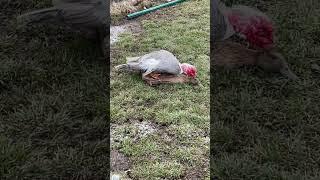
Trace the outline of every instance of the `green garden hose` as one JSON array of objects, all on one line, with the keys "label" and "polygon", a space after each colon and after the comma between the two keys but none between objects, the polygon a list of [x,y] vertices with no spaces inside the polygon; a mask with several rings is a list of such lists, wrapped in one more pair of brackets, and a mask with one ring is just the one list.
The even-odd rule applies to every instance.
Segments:
[{"label": "green garden hose", "polygon": [[174,1],[158,5],[144,10],[129,14],[127,16],[128,19],[132,19],[145,14],[155,11],[159,9],[171,6],[174,6],[175,5],[183,2],[187,0],[176,0]]}]

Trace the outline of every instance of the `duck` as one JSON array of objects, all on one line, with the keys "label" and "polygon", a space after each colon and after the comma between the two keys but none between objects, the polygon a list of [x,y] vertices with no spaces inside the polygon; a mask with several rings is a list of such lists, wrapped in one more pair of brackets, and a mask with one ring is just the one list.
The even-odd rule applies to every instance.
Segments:
[{"label": "duck", "polygon": [[263,12],[256,8],[243,5],[235,5],[228,7],[222,2],[219,0],[212,0],[212,2],[215,6],[211,10],[213,15],[212,20],[213,27],[219,27],[213,29],[212,37],[213,43],[211,50],[211,56],[213,60],[213,65],[230,69],[242,66],[257,66],[268,72],[277,72],[282,74],[290,79],[297,80],[299,79],[290,69],[284,57],[276,47],[274,39],[275,39],[275,30],[273,21]]},{"label": "duck", "polygon": [[142,79],[148,83],[149,85],[182,83],[189,83],[196,84],[197,80],[196,81],[197,71],[196,67],[190,64],[186,63],[180,63],[174,54],[166,50],[159,50],[153,51],[142,56],[136,57],[128,57],[126,63],[118,65],[114,67],[116,72],[129,72],[138,73],[142,74]]}]

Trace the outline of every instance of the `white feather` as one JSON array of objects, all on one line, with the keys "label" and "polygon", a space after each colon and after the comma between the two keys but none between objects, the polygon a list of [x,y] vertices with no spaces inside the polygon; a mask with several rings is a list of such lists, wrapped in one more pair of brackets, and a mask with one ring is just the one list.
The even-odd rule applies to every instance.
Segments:
[{"label": "white feather", "polygon": [[142,68],[146,70],[150,70],[155,69],[160,62],[160,61],[153,58],[151,59],[147,59],[141,64]]}]

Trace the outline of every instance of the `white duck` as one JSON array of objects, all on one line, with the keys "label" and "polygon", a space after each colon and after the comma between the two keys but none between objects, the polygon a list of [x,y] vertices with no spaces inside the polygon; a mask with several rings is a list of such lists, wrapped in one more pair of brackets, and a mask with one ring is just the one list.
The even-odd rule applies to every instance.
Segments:
[{"label": "white duck", "polygon": [[142,78],[145,80],[151,80],[150,77],[154,80],[159,80],[159,81],[163,80],[164,83],[168,83],[195,82],[193,81],[196,77],[197,73],[196,67],[187,63],[180,63],[176,57],[170,52],[165,50],[158,50],[147,54],[140,57],[135,57],[127,58],[127,63],[119,65],[115,67],[116,71],[122,71],[142,73]]}]

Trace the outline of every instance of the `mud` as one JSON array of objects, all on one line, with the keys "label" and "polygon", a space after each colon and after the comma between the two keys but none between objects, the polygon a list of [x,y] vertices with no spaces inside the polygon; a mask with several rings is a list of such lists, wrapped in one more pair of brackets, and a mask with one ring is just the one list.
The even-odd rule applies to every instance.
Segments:
[{"label": "mud", "polygon": [[130,167],[129,159],[124,155],[116,150],[112,150],[110,154],[111,164],[111,170],[114,172],[125,171],[129,169]]},{"label": "mud", "polygon": [[135,21],[131,22],[128,22],[124,24],[115,26],[110,26],[110,45],[112,45],[117,42],[118,42],[121,34],[126,33],[138,34],[142,32],[142,27],[139,22]]}]

